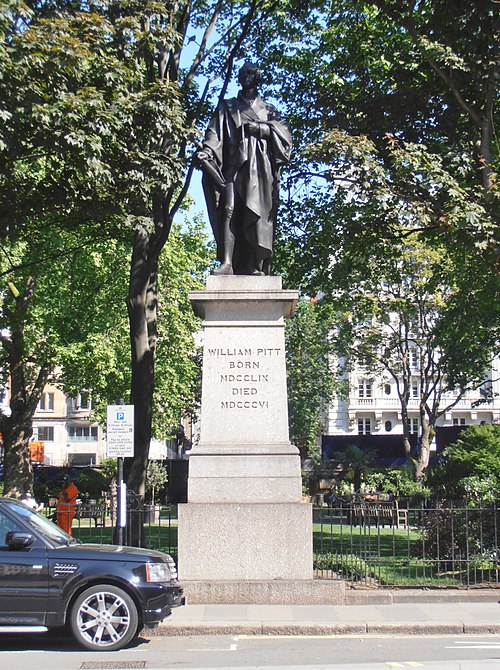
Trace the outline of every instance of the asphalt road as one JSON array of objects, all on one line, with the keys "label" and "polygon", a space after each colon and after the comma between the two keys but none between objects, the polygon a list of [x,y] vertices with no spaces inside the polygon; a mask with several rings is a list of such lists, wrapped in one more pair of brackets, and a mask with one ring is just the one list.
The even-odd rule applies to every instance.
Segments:
[{"label": "asphalt road", "polygon": [[500,636],[491,635],[477,636],[319,636],[216,636],[138,638],[128,649],[117,652],[84,652],[68,637],[45,634],[33,635],[0,635],[0,669],[7,670],[125,670],[140,668],[147,670],[163,670],[177,668],[196,670],[216,668],[252,670],[256,668],[279,670],[283,668],[329,670],[386,670],[390,668],[421,668],[425,670],[500,670]]}]

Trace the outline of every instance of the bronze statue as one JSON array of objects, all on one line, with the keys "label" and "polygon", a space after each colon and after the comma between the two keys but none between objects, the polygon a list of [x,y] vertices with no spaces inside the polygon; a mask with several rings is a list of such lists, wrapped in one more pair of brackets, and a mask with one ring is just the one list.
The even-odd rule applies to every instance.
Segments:
[{"label": "bronze statue", "polygon": [[278,197],[279,175],[281,166],[289,161],[291,150],[291,134],[275,107],[264,102],[256,90],[262,78],[259,68],[251,63],[245,63],[239,72],[238,78],[241,88],[238,97],[224,100],[220,102],[207,130],[202,148],[195,156],[203,171],[203,185],[209,217],[217,245],[217,256],[222,265],[213,272],[218,275],[270,275]]}]

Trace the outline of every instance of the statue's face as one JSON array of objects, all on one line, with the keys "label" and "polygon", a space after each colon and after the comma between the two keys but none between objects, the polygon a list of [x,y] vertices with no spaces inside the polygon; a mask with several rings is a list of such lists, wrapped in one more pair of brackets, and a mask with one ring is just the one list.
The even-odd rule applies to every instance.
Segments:
[{"label": "statue's face", "polygon": [[239,70],[238,80],[241,85],[244,89],[252,88],[258,85],[260,78],[260,73],[259,68],[255,65],[250,64],[246,64]]}]

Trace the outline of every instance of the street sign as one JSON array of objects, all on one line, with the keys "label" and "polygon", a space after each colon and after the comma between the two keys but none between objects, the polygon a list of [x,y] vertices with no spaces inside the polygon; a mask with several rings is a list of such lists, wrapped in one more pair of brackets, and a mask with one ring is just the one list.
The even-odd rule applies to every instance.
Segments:
[{"label": "street sign", "polygon": [[107,457],[134,457],[134,405],[109,405],[107,408]]}]

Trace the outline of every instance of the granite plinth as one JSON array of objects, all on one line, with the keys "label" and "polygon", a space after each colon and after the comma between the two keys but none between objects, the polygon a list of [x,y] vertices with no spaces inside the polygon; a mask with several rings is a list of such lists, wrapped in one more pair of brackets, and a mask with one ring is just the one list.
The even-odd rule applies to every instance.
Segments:
[{"label": "granite plinth", "polygon": [[194,581],[219,581],[290,579],[305,580],[312,579],[312,551],[311,506],[303,503],[187,503],[178,506],[179,522],[179,579]]}]

